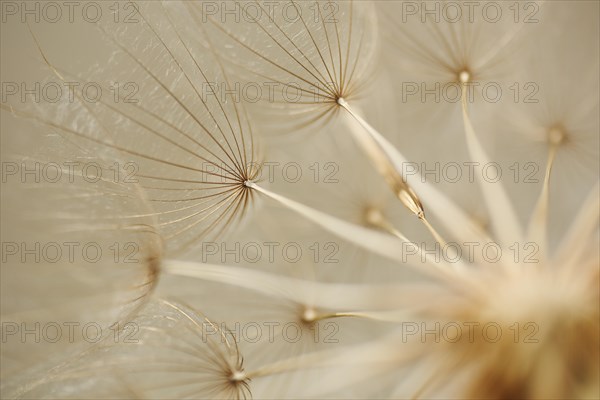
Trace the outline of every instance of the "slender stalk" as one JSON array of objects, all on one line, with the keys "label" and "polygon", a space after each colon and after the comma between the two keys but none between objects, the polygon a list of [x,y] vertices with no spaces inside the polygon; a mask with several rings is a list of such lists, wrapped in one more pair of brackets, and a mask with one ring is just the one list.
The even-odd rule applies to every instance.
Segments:
[{"label": "slender stalk", "polygon": [[[371,225],[396,237],[403,241],[409,241],[409,239],[387,220],[379,210],[373,209],[368,211],[367,218],[367,222]],[[457,255],[453,247],[449,247],[446,241],[440,236],[426,219],[422,219],[423,222],[432,234],[441,247],[447,249],[451,249],[452,252],[451,259],[457,259]],[[465,267],[464,263],[460,260],[454,265],[463,268]],[[423,249],[419,246],[418,251],[423,258],[424,254]]]},{"label": "slender stalk", "polygon": [[379,173],[385,178],[392,190],[401,202],[422,221],[425,226],[439,244],[444,248],[448,243],[426,218],[425,211],[420,199],[412,188],[405,180],[403,174],[403,169],[404,159],[391,143],[364,119],[353,110],[345,99],[339,98],[338,103],[360,126],[363,129],[350,129],[355,138],[368,155]]},{"label": "slender stalk", "polygon": [[367,153],[378,171],[386,180],[397,197],[408,209],[420,218],[424,217],[424,210],[420,200],[416,194],[403,178],[401,165],[395,165],[394,158],[389,149],[394,148],[382,135],[360,116],[354,112],[345,99],[339,98],[337,101],[340,106],[349,113],[356,122],[363,128],[362,130],[356,129],[351,130],[355,138]]},{"label": "slender stalk", "polygon": [[[514,242],[522,243],[523,236],[520,225],[514,209],[502,184],[499,182],[494,183],[485,181],[478,173],[477,180],[482,191],[486,205],[492,220],[492,224],[499,239],[503,246],[507,246]],[[489,158],[480,142],[474,129],[468,112],[467,97],[467,91],[468,83],[470,78],[467,72],[460,73],[462,88],[462,109],[463,121],[467,145],[472,162],[478,162],[482,165],[489,165]]]},{"label": "slender stalk", "polygon": [[540,263],[544,263],[548,256],[547,230],[548,218],[549,192],[549,185],[553,163],[558,149],[558,144],[552,143],[549,148],[547,161],[542,189],[539,196],[529,222],[527,237],[528,242],[536,242],[540,249]]},{"label": "slender stalk", "polygon": [[[408,246],[417,246],[411,242],[398,241],[398,238],[350,223],[302,204],[270,191],[260,186],[256,182],[246,181],[246,186],[258,191],[317,224],[335,235],[352,243],[375,253],[398,262],[400,260],[411,264],[407,257]],[[430,254],[424,253],[420,253],[424,255],[424,265],[435,268],[423,269],[420,270],[431,272],[435,277],[439,271],[444,271],[445,275],[449,273],[448,263],[444,261],[433,259]]]}]

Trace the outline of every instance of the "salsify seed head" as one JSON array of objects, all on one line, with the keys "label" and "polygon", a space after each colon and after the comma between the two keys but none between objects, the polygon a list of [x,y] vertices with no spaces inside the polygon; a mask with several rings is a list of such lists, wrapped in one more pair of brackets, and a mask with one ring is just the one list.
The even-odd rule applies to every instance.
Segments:
[{"label": "salsify seed head", "polygon": [[[470,2],[204,0],[89,3],[84,9],[99,7],[98,21],[48,21],[49,11],[61,4],[2,3],[2,266],[0,270],[2,335],[1,398],[221,398],[384,398],[563,399],[600,397],[599,129],[600,3],[584,1]],[[91,88],[102,95],[90,100]]]}]

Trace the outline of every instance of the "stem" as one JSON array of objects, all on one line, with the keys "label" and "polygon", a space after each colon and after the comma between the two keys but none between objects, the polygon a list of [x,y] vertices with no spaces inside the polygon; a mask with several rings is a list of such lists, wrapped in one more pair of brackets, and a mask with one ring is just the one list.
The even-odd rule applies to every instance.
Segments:
[{"label": "stem", "polygon": [[549,191],[549,184],[551,175],[551,171],[558,148],[558,144],[551,144],[548,154],[548,158],[546,166],[544,180],[541,192],[537,201],[529,223],[528,228],[527,240],[538,244],[540,248],[541,264],[545,261],[548,255],[547,231],[548,217]]},{"label": "stem", "polygon": [[[247,289],[270,297],[282,299],[303,305],[309,301],[313,307],[324,309],[380,310],[384,312],[390,310],[403,309],[413,304],[412,296],[399,296],[397,292],[408,293],[403,284],[370,285],[356,284],[333,284],[287,277],[254,270],[246,267],[236,267],[188,261],[172,260],[167,259],[163,263],[161,271],[167,274],[220,283]],[[363,311],[356,311],[357,315]]]},{"label": "stem", "polygon": [[402,322],[406,321],[408,315],[410,315],[408,308],[407,310],[376,311],[352,312],[341,312],[322,314],[318,314],[315,318],[308,321],[309,322],[315,322],[327,319],[346,317],[361,318],[374,321],[393,322]]},{"label": "stem", "polygon": [[425,217],[424,215],[421,219],[421,220],[435,239],[439,244],[443,247],[447,246],[447,243],[442,237],[435,229]]},{"label": "stem", "polygon": [[[420,199],[412,188],[405,180],[402,174],[404,159],[391,143],[365,120],[361,116],[354,112],[348,103],[342,98],[338,98],[338,104],[364,129],[352,129],[355,138],[368,155],[378,171],[386,180],[393,191],[403,204],[420,219],[428,230],[439,244],[443,247],[448,244],[426,218],[423,206]],[[387,227],[384,228],[391,233],[396,234]],[[403,240],[406,238],[399,237]]]},{"label": "stem", "polygon": [[[494,183],[483,180],[481,176],[477,174],[477,180],[480,187],[496,233],[503,246],[516,242],[522,243],[523,236],[519,222],[513,207],[503,186],[500,182]],[[472,161],[485,165],[489,165],[489,158],[478,139],[468,113],[467,98],[467,91],[468,81],[462,82],[462,107],[463,121],[467,144],[470,156]]]},{"label": "stem", "polygon": [[443,259],[437,259],[430,254],[421,251],[420,247],[413,243],[404,241],[399,242],[398,238],[350,223],[332,216],[272,192],[258,185],[254,182],[247,181],[245,185],[260,192],[315,223],[333,234],[358,246],[395,261],[413,265],[407,258],[408,245],[415,246],[419,252],[421,263],[432,268],[418,270],[426,272],[439,279],[441,271],[445,277],[457,277],[450,273],[451,267],[458,264],[449,264]]},{"label": "stem", "polygon": [[[403,165],[407,162],[404,156],[384,137],[365,120],[353,110],[344,99],[340,98],[338,103],[362,129],[358,129],[354,123],[349,126],[355,138],[374,164],[380,174],[385,178],[392,189],[405,206],[421,219],[425,216],[423,207],[420,199],[412,188],[415,187],[426,201],[432,205],[429,210],[433,212],[453,236],[465,242],[472,241],[491,241],[487,235],[469,216],[444,194],[431,185],[422,182],[418,179],[412,179],[410,186],[402,175]],[[431,224],[427,229],[431,231]]]},{"label": "stem", "polygon": [[394,163],[394,154],[390,154],[390,149],[394,148],[382,135],[360,116],[354,112],[344,98],[339,98],[337,102],[343,109],[347,111],[358,124],[364,129],[360,130],[356,129],[351,130],[355,138],[368,155],[378,171],[386,180],[394,193],[408,209],[420,218],[424,215],[424,210],[420,200],[416,194],[403,178],[401,165]]},{"label": "stem", "polygon": [[[410,241],[391,223],[390,223],[380,211],[376,209],[372,209],[368,211],[367,218],[368,223],[377,228],[389,233],[403,241]],[[423,216],[422,221],[432,234],[441,247],[443,248],[447,246],[447,242],[443,239],[428,221]],[[419,246],[418,247],[419,254],[423,257],[424,253],[423,249]],[[460,259],[457,265],[464,267],[463,263]],[[452,259],[456,258],[457,255],[453,250]]]}]

